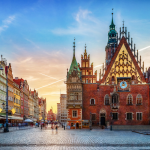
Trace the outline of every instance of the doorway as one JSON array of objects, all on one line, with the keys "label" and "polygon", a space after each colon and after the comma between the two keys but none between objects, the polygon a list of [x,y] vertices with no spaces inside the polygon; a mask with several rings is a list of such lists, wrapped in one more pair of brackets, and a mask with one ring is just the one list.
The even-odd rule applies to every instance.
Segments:
[{"label": "doorway", "polygon": [[79,123],[76,123],[76,128],[79,128]]},{"label": "doorway", "polygon": [[101,113],[100,115],[100,119],[101,125],[104,125],[105,127],[105,113]]}]

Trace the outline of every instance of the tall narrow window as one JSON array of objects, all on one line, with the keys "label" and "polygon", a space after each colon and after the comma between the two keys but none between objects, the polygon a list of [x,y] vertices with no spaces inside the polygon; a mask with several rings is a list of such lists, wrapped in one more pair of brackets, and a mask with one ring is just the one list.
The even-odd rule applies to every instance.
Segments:
[{"label": "tall narrow window", "polygon": [[112,77],[112,81],[115,81],[115,77],[113,75]]},{"label": "tall narrow window", "polygon": [[88,79],[86,79],[86,83],[88,83]]},{"label": "tall narrow window", "polygon": [[142,98],[141,94],[138,94],[137,97],[137,105],[142,105]]},{"label": "tall narrow window", "polygon": [[105,105],[109,105],[109,95],[105,95]]},{"label": "tall narrow window", "polygon": [[92,114],[92,121],[96,120],[96,114]]},{"label": "tall narrow window", "polygon": [[127,120],[132,120],[132,113],[127,113]]},{"label": "tall narrow window", "polygon": [[135,76],[133,75],[132,74],[131,80],[135,80]]},{"label": "tall narrow window", "polygon": [[137,113],[137,120],[142,120],[142,113]]},{"label": "tall narrow window", "polygon": [[128,105],[132,105],[132,96],[133,95],[129,94],[127,99],[127,103]]},{"label": "tall narrow window", "polygon": [[73,117],[77,117],[77,111],[75,110],[73,110]]},{"label": "tall narrow window", "polygon": [[116,94],[115,93],[112,97],[112,103],[114,104],[118,103],[118,95]]},{"label": "tall narrow window", "polygon": [[95,100],[93,99],[91,99],[90,102],[91,105],[94,105],[95,104]]},{"label": "tall narrow window", "polygon": [[113,120],[118,120],[118,113],[113,113]]}]

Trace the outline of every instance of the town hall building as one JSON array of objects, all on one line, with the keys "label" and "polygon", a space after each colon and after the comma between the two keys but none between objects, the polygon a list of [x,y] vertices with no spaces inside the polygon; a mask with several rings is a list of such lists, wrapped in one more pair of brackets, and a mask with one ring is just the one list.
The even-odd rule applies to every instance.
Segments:
[{"label": "town hall building", "polygon": [[70,68],[67,72],[67,77],[65,82],[67,90],[67,125],[72,129],[82,128],[86,127],[97,126],[103,127],[113,126],[115,130],[115,126],[122,126],[122,128],[128,127],[140,125],[150,125],[150,108],[149,95],[150,89],[149,85],[150,81],[150,74],[148,69],[144,70],[144,61],[142,64],[141,59],[138,55],[138,51],[133,44],[132,37],[130,41],[130,34],[124,26],[124,22],[122,28],[120,28],[119,34],[117,33],[113,19],[113,12],[112,14],[112,19],[108,34],[108,40],[107,44],[105,48],[106,54],[105,62],[102,67],[102,71],[100,68],[99,80],[97,82],[97,71],[93,72],[93,63],[90,64],[90,55],[87,54],[86,45],[83,56],[81,53],[81,65],[76,61],[75,52],[75,40],[73,43],[73,56]]}]

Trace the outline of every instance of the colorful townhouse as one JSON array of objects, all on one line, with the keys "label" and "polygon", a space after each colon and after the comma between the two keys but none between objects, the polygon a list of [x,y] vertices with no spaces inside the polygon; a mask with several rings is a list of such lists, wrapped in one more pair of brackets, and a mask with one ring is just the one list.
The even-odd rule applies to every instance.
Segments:
[{"label": "colorful townhouse", "polygon": [[[4,108],[7,106],[6,105],[6,79],[5,68],[7,64],[6,60],[2,57],[2,56],[1,54],[0,68],[4,70],[0,70],[0,123],[4,123],[4,117],[6,114],[6,112]],[[3,106],[4,104],[4,107]]]}]

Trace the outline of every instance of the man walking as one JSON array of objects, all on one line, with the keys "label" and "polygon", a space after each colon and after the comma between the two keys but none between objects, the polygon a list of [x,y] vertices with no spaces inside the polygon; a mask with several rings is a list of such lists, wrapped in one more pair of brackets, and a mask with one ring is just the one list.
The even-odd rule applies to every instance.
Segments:
[{"label": "man walking", "polygon": [[41,131],[42,129],[42,122],[41,124]]}]

